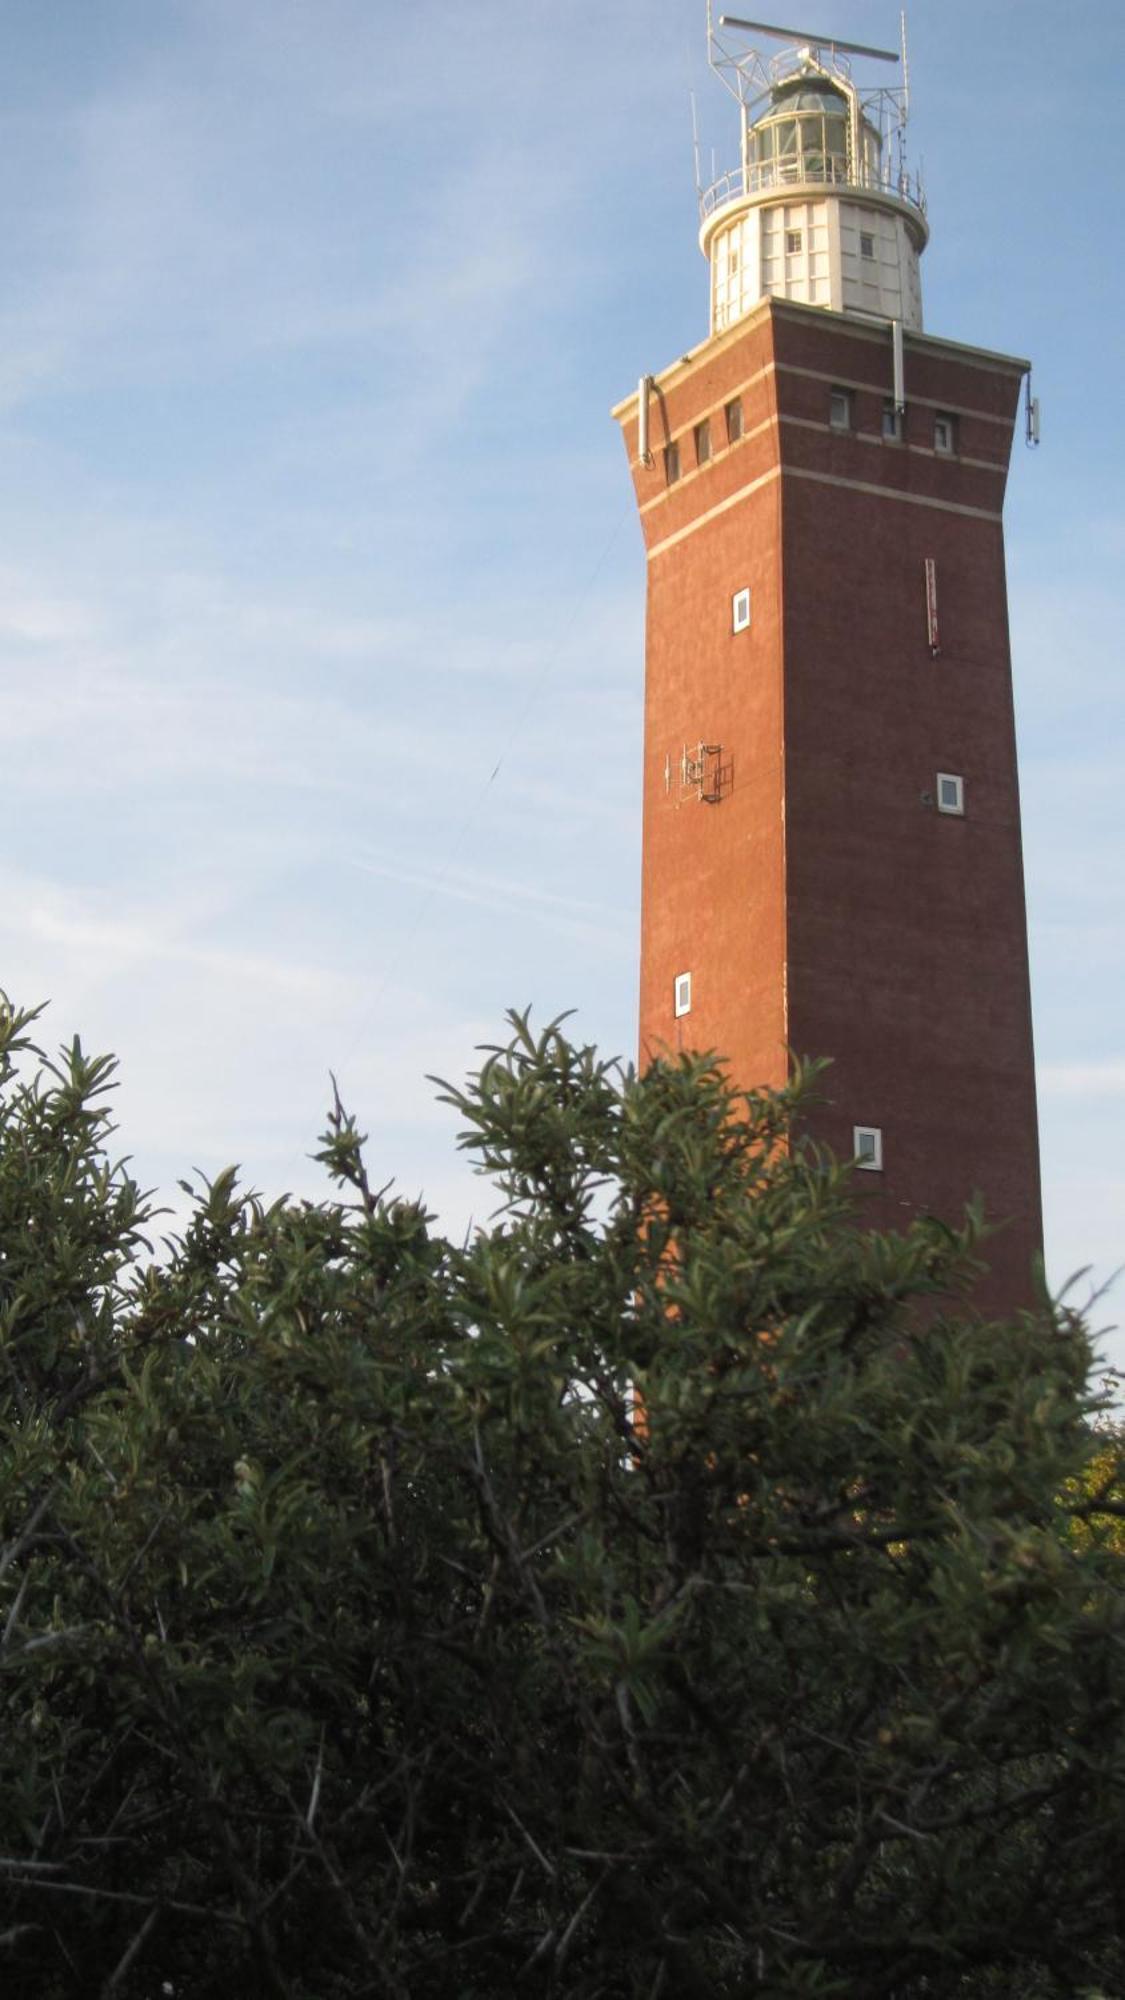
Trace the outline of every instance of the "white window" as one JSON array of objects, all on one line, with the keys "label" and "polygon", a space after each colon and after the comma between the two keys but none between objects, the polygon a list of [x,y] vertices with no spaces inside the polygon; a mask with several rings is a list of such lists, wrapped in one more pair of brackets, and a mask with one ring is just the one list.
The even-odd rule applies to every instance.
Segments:
[{"label": "white window", "polygon": [[866,232],[860,232],[860,248],[861,256],[865,259],[874,259],[875,253],[874,234]]},{"label": "white window", "polygon": [[855,1126],[853,1130],[853,1143],[855,1164],[862,1169],[870,1171],[882,1171],[883,1162],[882,1133],[881,1128]]},{"label": "white window", "polygon": [[676,976],[674,983],[674,1011],[677,1018],[685,1016],[691,1012],[691,975],[689,971]]},{"label": "white window", "polygon": [[799,255],[802,249],[802,232],[798,229],[790,229],[786,231],[785,246],[787,255]]},{"label": "white window", "polygon": [[937,454],[952,455],[955,449],[955,422],[951,415],[939,412],[934,417],[934,449]]},{"label": "white window", "polygon": [[851,426],[851,396],[848,390],[840,388],[833,388],[830,393],[830,409],[829,420],[831,428],[838,430],[848,430]]},{"label": "white window", "polygon": [[749,629],[751,623],[751,592],[749,588],[743,588],[734,594],[732,601],[732,629],[736,633]]},{"label": "white window", "polygon": [[725,406],[726,427],[728,442],[733,443],[739,440],[743,434],[743,413],[740,399],[734,399]]},{"label": "white window", "polygon": [[882,435],[885,440],[894,441],[901,441],[902,435],[902,413],[892,400],[884,402],[882,418]]},{"label": "white window", "polygon": [[939,812],[951,815],[964,815],[964,782],[961,775],[939,772],[937,776],[937,807]]}]

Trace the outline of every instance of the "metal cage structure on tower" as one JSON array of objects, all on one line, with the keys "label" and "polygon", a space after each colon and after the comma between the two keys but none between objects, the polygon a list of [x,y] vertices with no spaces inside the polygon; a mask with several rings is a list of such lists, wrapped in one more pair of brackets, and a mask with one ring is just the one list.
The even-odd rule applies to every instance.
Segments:
[{"label": "metal cage structure on tower", "polygon": [[[924,213],[926,204],[920,176],[908,171],[905,137],[910,104],[904,21],[901,54],[770,28],[723,14],[717,24],[708,0],[708,61],[712,71],[741,107],[742,141],[740,166],[697,190],[703,220],[727,202],[773,189],[815,185],[893,195]],[[900,83],[860,88],[853,80],[850,54],[903,63]],[[737,54],[720,39],[719,28],[785,38],[787,45],[768,60],[756,46]]]}]

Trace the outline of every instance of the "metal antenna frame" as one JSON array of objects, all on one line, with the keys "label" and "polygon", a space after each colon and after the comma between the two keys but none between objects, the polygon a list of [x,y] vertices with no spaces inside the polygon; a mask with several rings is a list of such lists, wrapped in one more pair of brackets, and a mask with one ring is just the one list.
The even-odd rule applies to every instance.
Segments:
[{"label": "metal antenna frame", "polygon": [[764,35],[769,38],[793,42],[816,49],[828,48],[841,54],[853,54],[893,62],[900,60],[898,52],[879,49],[804,30],[750,21],[738,17],[723,15],[720,19],[720,26],[729,27]]}]

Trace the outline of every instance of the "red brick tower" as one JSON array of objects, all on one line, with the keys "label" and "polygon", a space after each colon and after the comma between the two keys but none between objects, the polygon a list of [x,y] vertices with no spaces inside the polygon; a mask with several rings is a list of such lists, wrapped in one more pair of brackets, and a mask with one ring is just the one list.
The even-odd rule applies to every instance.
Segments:
[{"label": "red brick tower", "polygon": [[642,1057],[670,1047],[716,1048],[743,1085],[781,1083],[789,1050],[833,1058],[811,1126],[842,1157],[857,1157],[856,1189],[873,1226],[901,1227],[918,1211],[955,1219],[974,1190],[999,1223],[981,1302],[1008,1308],[1029,1300],[1031,1260],[1041,1241],[1035,1094],[1001,509],[1025,362],[922,333],[918,259],[928,235],[919,196],[893,154],[900,93],[858,91],[841,48],[789,47],[765,69],[757,55],[728,59],[712,37],[713,66],[732,77],[743,106],[743,166],[704,197],[702,240],[712,271],[712,336],[617,408],[633,470],[648,558],[640,1041]]}]

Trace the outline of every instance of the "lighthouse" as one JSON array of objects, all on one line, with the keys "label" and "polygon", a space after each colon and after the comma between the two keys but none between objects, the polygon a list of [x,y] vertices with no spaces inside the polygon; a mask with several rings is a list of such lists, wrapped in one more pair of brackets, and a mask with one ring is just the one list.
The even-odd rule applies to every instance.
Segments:
[{"label": "lighthouse", "polygon": [[709,15],[710,64],[739,107],[739,164],[702,192],[700,241],[710,274],[710,334],[615,408],[630,461],[647,556],[640,1058],[686,1048],[716,1050],[740,1087],[780,1086],[793,1053],[831,1058],[808,1127],[840,1157],[851,1159],[862,1222],[892,1230],[925,1213],[956,1221],[975,1193],[996,1225],[981,1302],[1005,1310],[1029,1302],[1041,1230],[1037,1131],[1002,508],[1027,362],[923,329],[921,262],[929,234],[922,189],[907,171],[905,50],[897,54]]}]

